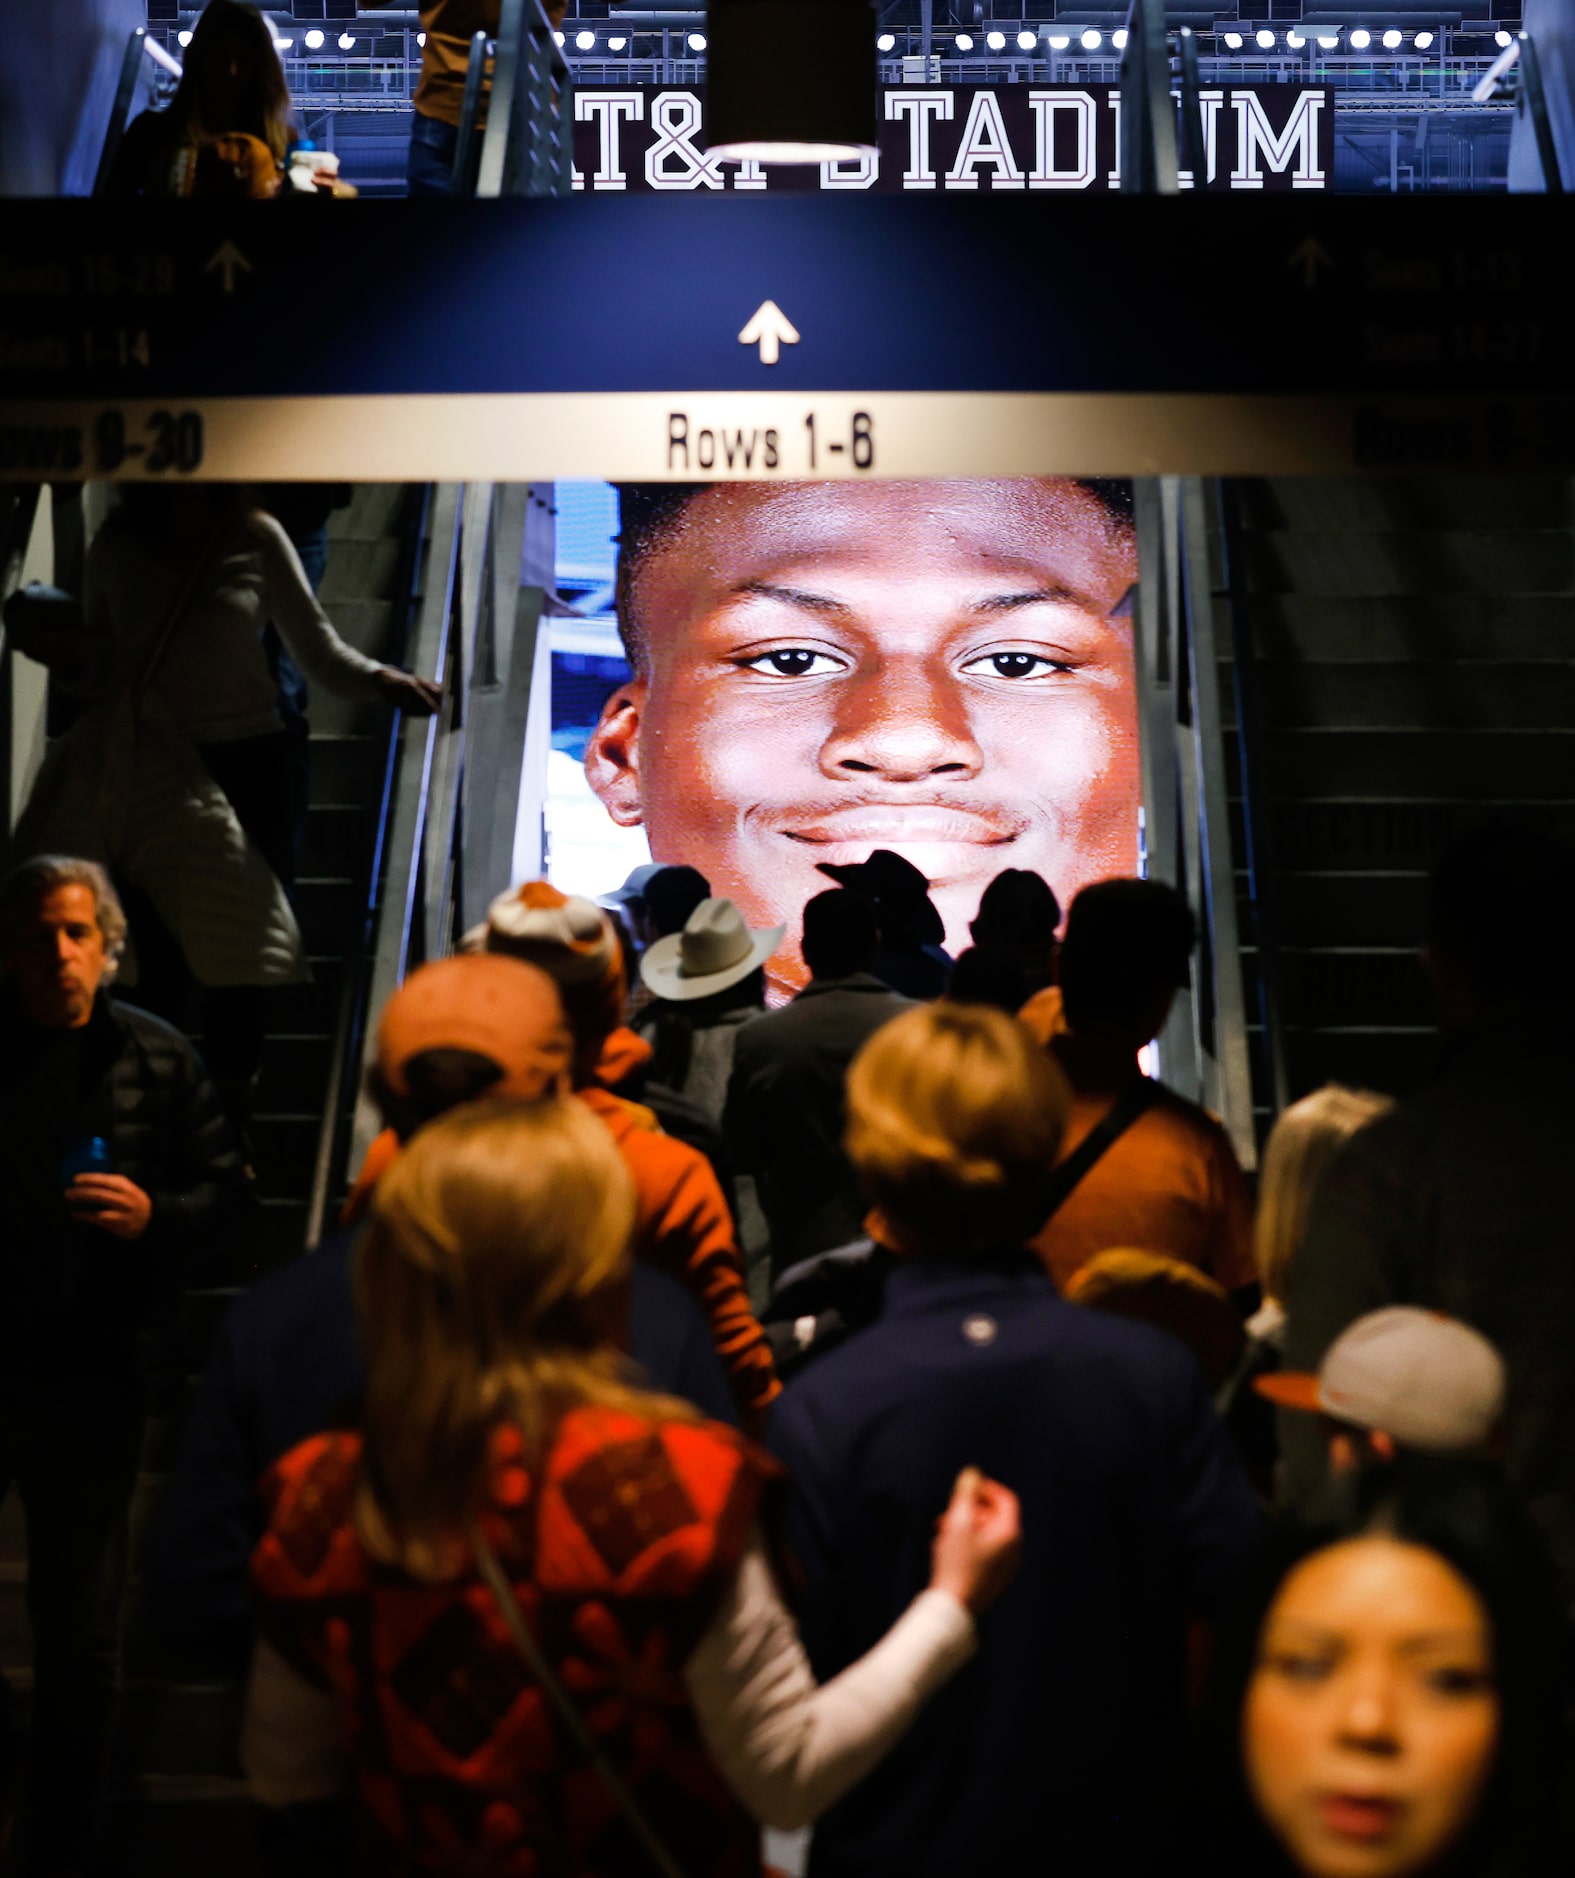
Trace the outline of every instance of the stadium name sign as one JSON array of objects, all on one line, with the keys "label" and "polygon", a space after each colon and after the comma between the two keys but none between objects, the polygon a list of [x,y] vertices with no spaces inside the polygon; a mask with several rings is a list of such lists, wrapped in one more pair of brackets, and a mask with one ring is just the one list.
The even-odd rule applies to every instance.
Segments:
[{"label": "stadium name sign", "polygon": [[[788,191],[958,192],[1003,191],[1111,191],[1119,188],[1119,89],[1023,84],[890,87],[882,90],[880,149],[862,160],[800,167],[770,167],[721,159],[706,150],[704,89],[586,85],[575,90],[575,189],[593,192]],[[1334,97],[1331,87],[1260,85],[1204,88],[1200,101],[1207,191],[1323,191],[1333,188]],[[1192,171],[1181,170],[1182,189],[1198,187]]]}]

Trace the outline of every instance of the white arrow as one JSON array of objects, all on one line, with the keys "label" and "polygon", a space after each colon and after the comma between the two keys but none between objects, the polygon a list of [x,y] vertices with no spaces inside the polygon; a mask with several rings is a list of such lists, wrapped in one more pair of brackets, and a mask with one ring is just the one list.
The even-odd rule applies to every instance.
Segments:
[{"label": "white arrow", "polygon": [[738,337],[740,344],[758,345],[760,363],[770,367],[778,362],[781,343],[796,344],[800,338],[798,331],[773,300],[767,299],[755,312]]},{"label": "white arrow", "polygon": [[1311,289],[1318,283],[1320,269],[1331,268],[1335,265],[1333,259],[1314,237],[1308,236],[1296,247],[1286,261],[1286,268],[1301,267],[1304,288]]},{"label": "white arrow", "polygon": [[204,266],[204,273],[220,270],[222,290],[227,296],[234,291],[236,272],[252,272],[252,265],[231,241],[226,240]]}]

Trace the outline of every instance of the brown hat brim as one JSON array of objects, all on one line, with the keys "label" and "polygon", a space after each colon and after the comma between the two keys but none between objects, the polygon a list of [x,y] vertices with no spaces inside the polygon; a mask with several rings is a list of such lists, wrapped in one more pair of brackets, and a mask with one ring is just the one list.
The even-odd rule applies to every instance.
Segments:
[{"label": "brown hat brim", "polygon": [[1258,1394],[1280,1405],[1311,1412],[1323,1412],[1323,1406],[1317,1374],[1292,1372],[1277,1372],[1254,1378],[1253,1387]]}]

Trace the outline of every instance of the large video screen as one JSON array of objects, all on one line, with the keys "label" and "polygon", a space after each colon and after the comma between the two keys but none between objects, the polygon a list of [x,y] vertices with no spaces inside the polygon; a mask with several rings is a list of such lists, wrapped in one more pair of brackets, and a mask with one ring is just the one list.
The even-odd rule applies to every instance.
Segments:
[{"label": "large video screen", "polygon": [[565,616],[552,621],[552,741],[544,816],[550,874],[564,889],[607,895],[644,861],[692,864],[757,927],[786,925],[789,940],[773,963],[778,995],[804,981],[797,943],[804,902],[833,883],[823,869],[895,850],[929,879],[953,955],[964,948],[983,888],[1005,867],[1038,872],[1066,905],[1084,883],[1138,870],[1140,767],[1130,593],[1138,576],[1129,484],[1061,479],[557,486],[557,582]]}]

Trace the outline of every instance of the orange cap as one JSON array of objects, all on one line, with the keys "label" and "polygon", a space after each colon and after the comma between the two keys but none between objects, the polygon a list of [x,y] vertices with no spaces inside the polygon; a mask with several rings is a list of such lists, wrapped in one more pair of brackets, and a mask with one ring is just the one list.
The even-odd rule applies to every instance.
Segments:
[{"label": "orange cap", "polygon": [[556,985],[546,973],[519,960],[493,953],[450,957],[417,968],[387,1002],[377,1031],[378,1068],[386,1084],[398,1094],[408,1094],[407,1066],[414,1057],[436,1049],[466,1050],[497,1063],[504,1075],[487,1093],[534,1101],[566,1085],[572,1056],[572,1039]]}]

